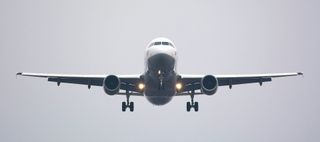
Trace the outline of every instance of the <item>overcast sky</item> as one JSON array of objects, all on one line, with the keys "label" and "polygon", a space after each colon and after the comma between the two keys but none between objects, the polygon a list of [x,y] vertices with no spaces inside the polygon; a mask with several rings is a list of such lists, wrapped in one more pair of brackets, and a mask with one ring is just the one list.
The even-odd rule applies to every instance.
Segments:
[{"label": "overcast sky", "polygon": [[[319,0],[270,0],[266,1],[252,0],[186,0],[182,1],[164,0],[159,1],[87,0],[0,0],[0,64],[1,68],[0,103],[0,142],[68,142],[72,141],[83,142],[129,141],[152,142],[178,141],[191,142],[199,141],[208,142],[218,141],[223,142],[241,141],[246,142],[320,141],[320,96],[319,92],[320,4]],[[178,50],[178,72],[186,74],[212,74],[259,73],[288,72],[303,71],[306,76],[275,79],[261,87],[257,84],[234,86],[231,91],[226,87],[220,87],[214,96],[198,96],[194,99],[199,102],[199,112],[186,112],[186,104],[190,97],[176,97],[166,106],[153,106],[143,97],[132,97],[131,100],[135,102],[135,112],[121,112],[121,103],[126,98],[122,96],[107,96],[101,87],[94,87],[88,91],[87,86],[63,84],[59,87],[54,84],[38,78],[15,77],[15,73],[19,71],[29,72],[91,74],[138,74],[144,72],[144,51],[149,41],[159,36],[164,36],[173,40]]]}]

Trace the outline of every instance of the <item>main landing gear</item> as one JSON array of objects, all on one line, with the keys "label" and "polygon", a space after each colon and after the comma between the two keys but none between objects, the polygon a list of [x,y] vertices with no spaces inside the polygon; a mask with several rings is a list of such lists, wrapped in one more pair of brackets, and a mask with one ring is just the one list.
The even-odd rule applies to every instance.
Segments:
[{"label": "main landing gear", "polygon": [[194,108],[195,113],[196,112],[199,110],[199,106],[198,102],[194,102],[194,94],[191,94],[191,102],[187,102],[186,104],[186,108],[189,113],[192,107],[193,108]]},{"label": "main landing gear", "polygon": [[[122,102],[122,111],[125,112],[127,107],[128,109],[129,107],[130,112],[133,112],[134,110],[134,102],[130,102],[129,100],[130,96],[129,91],[130,90],[126,89],[126,102]],[[130,87],[128,85],[130,84],[126,84],[126,88]]]},{"label": "main landing gear", "polygon": [[127,101],[126,102],[122,102],[122,111],[125,112],[127,107],[128,108],[130,109],[130,112],[133,112],[134,110],[134,102],[130,102],[129,99],[130,96],[128,95],[126,95]]},{"label": "main landing gear", "polygon": [[194,108],[195,113],[196,112],[199,110],[199,106],[198,102],[194,102],[195,88],[193,83],[192,85],[192,89],[190,94],[191,98],[191,102],[187,102],[186,104],[186,108],[189,113],[192,107],[193,108]]}]

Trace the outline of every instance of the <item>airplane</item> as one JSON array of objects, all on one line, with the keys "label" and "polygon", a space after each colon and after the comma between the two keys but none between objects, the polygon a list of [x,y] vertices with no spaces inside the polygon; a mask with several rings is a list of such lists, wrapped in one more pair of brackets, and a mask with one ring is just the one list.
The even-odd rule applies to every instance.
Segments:
[{"label": "airplane", "polygon": [[259,83],[261,87],[264,82],[270,82],[274,78],[303,75],[303,72],[283,73],[261,74],[220,75],[207,74],[201,75],[195,75],[177,74],[177,50],[173,42],[167,38],[161,37],[154,39],[147,45],[145,57],[145,70],[143,74],[131,75],[115,75],[111,74],[107,75],[86,75],[64,74],[29,73],[23,72],[19,72],[15,75],[47,78],[48,81],[52,82],[56,82],[59,87],[61,83],[68,83],[86,85],[89,89],[93,86],[101,86],[106,94],[111,96],[118,95],[126,96],[126,101],[122,102],[122,110],[124,113],[128,107],[131,113],[134,111],[134,103],[129,100],[130,96],[145,96],[149,102],[155,105],[164,105],[171,101],[174,96],[190,96],[192,100],[186,103],[186,109],[188,112],[193,108],[196,113],[199,109],[199,105],[198,102],[194,101],[194,95],[211,95],[215,94],[219,86],[228,86],[231,90],[233,85],[236,85],[252,83]]}]

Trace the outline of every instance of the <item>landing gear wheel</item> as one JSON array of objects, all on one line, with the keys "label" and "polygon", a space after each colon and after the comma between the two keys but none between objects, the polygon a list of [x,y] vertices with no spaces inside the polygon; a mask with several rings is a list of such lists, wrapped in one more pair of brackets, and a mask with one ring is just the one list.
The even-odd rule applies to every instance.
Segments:
[{"label": "landing gear wheel", "polygon": [[186,105],[187,112],[190,112],[191,107],[191,103],[189,102],[187,102]]},{"label": "landing gear wheel", "polygon": [[129,107],[131,112],[135,111],[134,110],[134,102],[130,102]]},{"label": "landing gear wheel", "polygon": [[194,107],[195,112],[196,112],[200,109],[199,108],[198,102],[195,102],[193,107]]},{"label": "landing gear wheel", "polygon": [[122,111],[125,112],[126,110],[126,106],[127,108],[126,102],[122,102]]}]

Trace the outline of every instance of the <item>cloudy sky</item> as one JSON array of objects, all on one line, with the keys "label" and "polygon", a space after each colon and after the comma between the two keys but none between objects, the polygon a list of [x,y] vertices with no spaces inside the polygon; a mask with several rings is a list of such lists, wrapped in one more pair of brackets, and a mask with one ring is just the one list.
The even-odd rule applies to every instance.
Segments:
[{"label": "cloudy sky", "polygon": [[[150,142],[179,141],[189,142],[200,141],[208,142],[217,141],[229,142],[238,141],[252,142],[261,141],[274,141],[278,142],[289,141],[297,142],[306,141],[320,141],[320,106],[319,83],[320,14],[320,0],[242,0],[186,0],[182,1],[172,0],[151,1],[93,0],[0,0],[0,64],[1,68],[0,103],[0,142],[42,142],[73,141],[82,142],[93,141],[97,142],[114,141],[146,141]],[[306,76],[277,79],[261,87],[257,84],[234,86],[232,90],[222,86],[214,96],[198,96],[194,99],[199,102],[199,112],[186,112],[185,103],[191,99],[187,97],[176,97],[166,106],[154,106],[142,97],[132,97],[131,100],[135,102],[135,112],[121,112],[121,103],[126,98],[122,96],[107,96],[100,87],[94,87],[89,91],[86,86],[63,84],[59,87],[43,79],[20,77],[16,78],[15,73],[19,71],[29,72],[91,74],[138,74],[144,72],[144,52],[148,41],[160,36],[168,37],[173,40],[178,50],[178,72],[186,74],[209,74],[264,73],[303,71]]]}]

